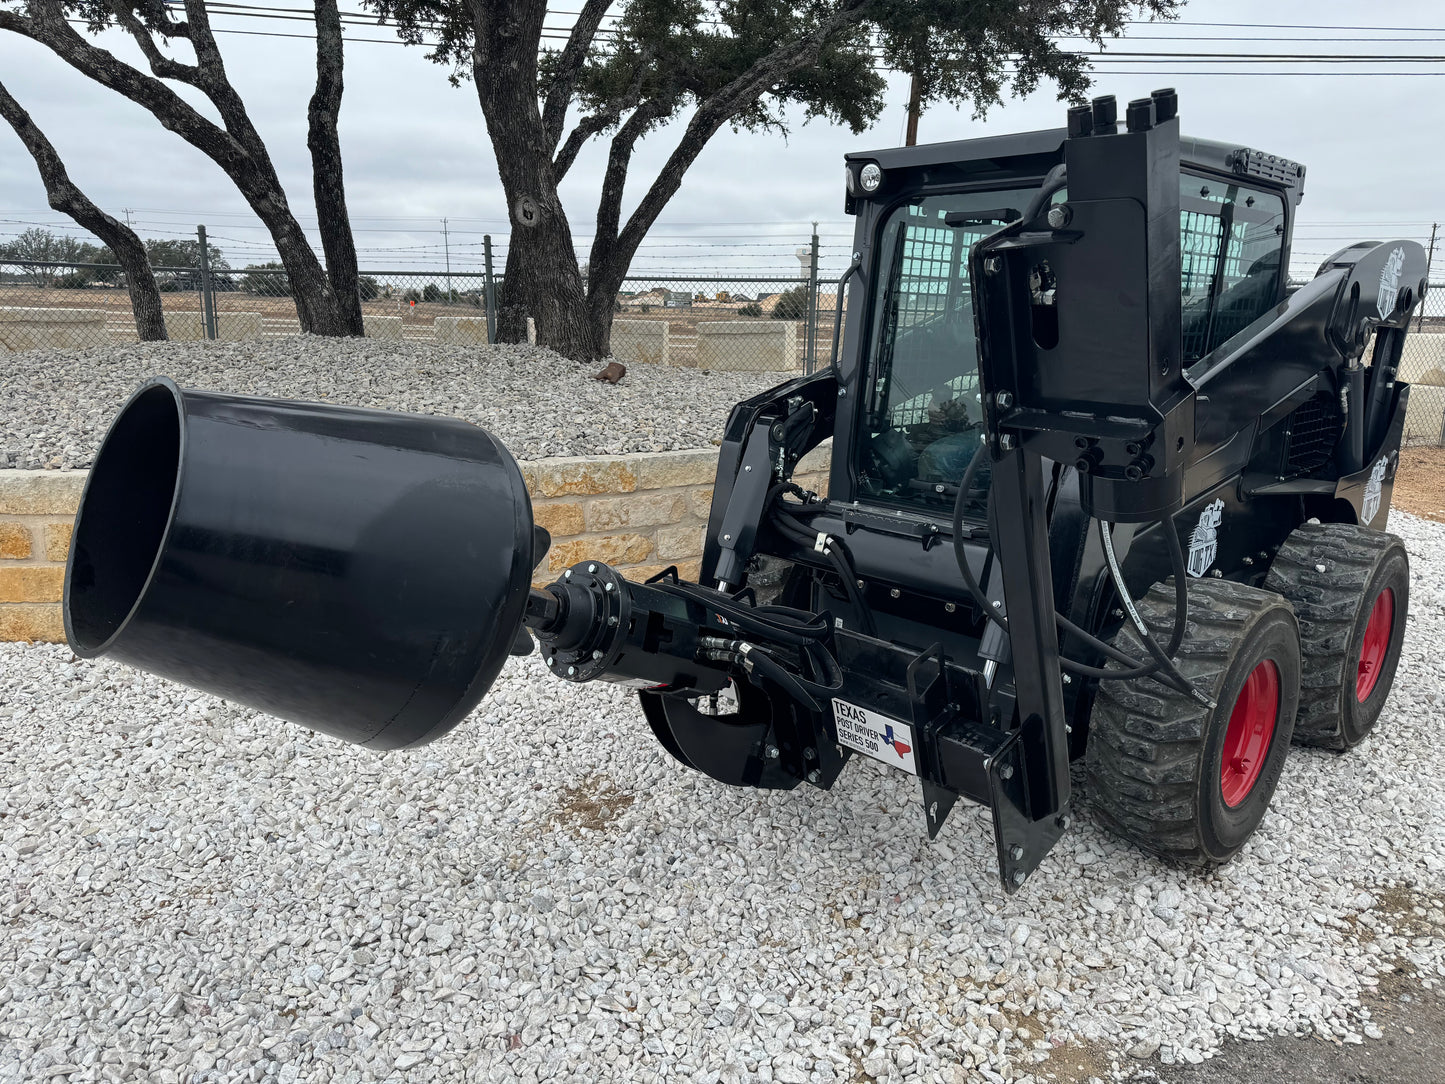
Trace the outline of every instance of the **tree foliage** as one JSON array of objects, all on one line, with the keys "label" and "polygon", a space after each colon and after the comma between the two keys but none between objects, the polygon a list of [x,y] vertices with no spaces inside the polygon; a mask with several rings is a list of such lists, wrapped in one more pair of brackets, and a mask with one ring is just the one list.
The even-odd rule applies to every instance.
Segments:
[{"label": "tree foliage", "polygon": [[[430,58],[448,67],[454,82],[472,79],[487,123],[514,225],[505,266],[510,298],[499,314],[502,337],[520,338],[525,315],[537,317],[539,340],[579,359],[605,355],[614,299],[637,247],[710,139],[724,127],[784,133],[795,119],[822,117],[861,133],[884,107],[884,66],[919,74],[924,100],[966,103],[979,115],[1011,94],[1029,94],[1047,79],[1057,84],[1061,98],[1080,98],[1089,85],[1086,57],[1060,48],[1057,38],[1075,34],[1099,42],[1121,31],[1130,15],[1170,16],[1181,0],[707,0],[583,0],[563,43],[542,38],[547,0],[363,0],[407,42],[428,44]],[[585,279],[579,275],[568,217],[557,190],[583,147],[596,138],[608,143]],[[676,132],[668,158],[623,212],[631,159],[639,140],[665,126]]]}]

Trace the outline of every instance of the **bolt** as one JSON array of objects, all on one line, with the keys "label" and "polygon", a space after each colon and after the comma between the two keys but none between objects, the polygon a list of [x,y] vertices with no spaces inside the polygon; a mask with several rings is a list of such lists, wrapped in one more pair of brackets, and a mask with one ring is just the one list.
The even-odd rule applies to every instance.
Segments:
[{"label": "bolt", "polygon": [[844,620],[840,617],[835,617],[835,627],[840,629],[844,627]]},{"label": "bolt", "polygon": [[1001,390],[994,395],[995,401],[998,408],[1002,410],[1007,410],[1013,405],[1014,398],[1011,392],[1005,390]]},{"label": "bolt", "polygon": [[555,657],[549,656],[546,660],[546,665],[550,668],[555,666]]},{"label": "bolt", "polygon": [[611,581],[604,583],[604,592],[610,592],[615,589],[615,585]]},{"label": "bolt", "polygon": [[723,537],[723,541],[727,542],[732,540],[732,536],[730,533],[726,533],[721,537]]},{"label": "bolt", "polygon": [[804,750],[805,759],[810,760],[817,760],[817,751],[813,748],[809,747]]},{"label": "bolt", "polygon": [[929,819],[936,822],[938,818],[938,805],[937,801],[935,801],[929,805]]},{"label": "bolt", "polygon": [[619,624],[619,620],[616,614],[608,617],[608,623],[609,627],[615,627]]},{"label": "bolt", "polygon": [[1010,847],[1009,854],[1010,859],[1015,862],[1021,861],[1024,857],[1024,849],[1021,845],[1015,844]]},{"label": "bolt", "polygon": [[956,604],[951,602],[946,602],[944,608],[946,613],[954,613],[956,610]]},{"label": "bolt", "polygon": [[1111,612],[1112,618],[1120,619],[1125,616],[1122,608],[1114,608]]},{"label": "bolt", "polygon": [[1243,565],[1247,566],[1253,566],[1254,562],[1253,557],[1247,555],[1242,558]]},{"label": "bolt", "polygon": [[768,746],[766,751],[768,759],[778,759],[780,755],[779,749],[775,746]]},{"label": "bolt", "polygon": [[1004,764],[999,770],[999,777],[1005,780],[1012,778],[1014,771],[1012,765]]},{"label": "bolt", "polygon": [[992,602],[993,608],[997,609],[1001,609],[1002,603],[999,599]]},{"label": "bolt", "polygon": [[898,588],[894,588],[889,591],[890,598],[897,599],[901,597],[901,592]]},{"label": "bolt", "polygon": [[564,572],[564,579],[570,579],[572,576],[572,571],[570,568]]},{"label": "bolt", "polygon": [[1072,818],[1067,814],[1062,814],[1057,817],[1056,822],[1057,826],[1062,830],[1066,830],[1072,825]]},{"label": "bolt", "polygon": [[591,574],[595,574],[597,571],[597,565],[594,563],[588,565],[587,571]]},{"label": "bolt", "polygon": [[821,777],[819,770],[813,770],[807,774],[807,781],[814,784],[818,783]]},{"label": "bolt", "polygon": [[1211,577],[1218,579],[1223,577],[1222,571],[1218,569],[1211,570]]},{"label": "bolt", "polygon": [[856,579],[856,585],[859,589],[863,589],[867,586],[863,579]]},{"label": "bolt", "polygon": [[567,675],[571,676],[575,675],[576,671],[575,666],[568,666],[567,671]]},{"label": "bolt", "polygon": [[1013,449],[1014,445],[1014,439],[1012,435],[1006,433],[999,436],[999,445],[1002,451],[1009,451]]},{"label": "bolt", "polygon": [[601,659],[603,656],[603,652],[599,649],[593,651],[592,656],[593,660]]},{"label": "bolt", "polygon": [[1001,260],[997,257],[988,257],[984,262],[984,268],[986,273],[991,274],[995,274],[1000,270],[1002,265]]},{"label": "bolt", "polygon": [[1015,887],[1021,886],[1024,882],[1026,878],[1026,873],[1021,869],[1017,869],[1012,872],[1011,880]]},{"label": "bolt", "polygon": [[1064,685],[1068,685],[1072,683],[1072,679],[1071,674],[1065,673],[1062,676],[1062,682]]},{"label": "bolt", "polygon": [[846,397],[847,393],[846,387],[839,387],[837,394],[838,398],[842,398]]}]

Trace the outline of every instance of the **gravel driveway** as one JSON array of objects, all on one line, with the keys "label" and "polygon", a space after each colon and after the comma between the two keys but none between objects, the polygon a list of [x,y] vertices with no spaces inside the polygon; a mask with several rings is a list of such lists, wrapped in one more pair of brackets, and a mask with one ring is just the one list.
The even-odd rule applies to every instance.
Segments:
[{"label": "gravel driveway", "polygon": [[5,376],[0,383],[0,468],[71,468],[88,466],[109,420],[143,379],[167,374],[183,387],[328,401],[402,411],[457,416],[487,428],[521,459],[699,448],[719,438],[732,404],[787,379],[778,373],[714,372],[635,364],[616,387],[592,380],[598,365],[580,366],[544,348],[524,345],[456,346],[299,336],[226,343],[153,343],[79,351],[28,351],[4,355]]},{"label": "gravel driveway", "polygon": [[534,657],[512,661],[480,710],[449,738],[415,752],[367,753],[115,664],[75,661],[64,647],[0,645],[0,1080],[160,1080],[1074,1081],[1144,1071],[1162,1077],[1219,1049],[1226,1038],[1311,1032],[1349,1044],[1379,1033],[1360,1000],[1382,976],[1406,970],[1428,985],[1445,978],[1445,651],[1445,526],[1395,514],[1413,558],[1412,619],[1399,677],[1377,734],[1348,756],[1294,749],[1265,825],[1236,861],[1208,875],[1166,867],[1103,833],[1086,813],[1017,897],[995,885],[992,835],[983,809],[961,807],[931,845],[911,779],[857,760],[831,794],[728,790],[678,766],[657,746],[626,691],[550,681]]}]

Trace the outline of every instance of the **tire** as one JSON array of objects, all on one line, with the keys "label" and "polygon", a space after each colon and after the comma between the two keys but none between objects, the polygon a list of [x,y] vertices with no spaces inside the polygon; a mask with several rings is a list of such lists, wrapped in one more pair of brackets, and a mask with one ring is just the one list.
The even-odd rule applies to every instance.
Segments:
[{"label": "tire", "polygon": [[[1199,865],[1224,863],[1245,844],[1264,816],[1284,767],[1298,704],[1301,661],[1298,627],[1291,605],[1279,595],[1224,580],[1190,581],[1188,623],[1175,664],[1196,688],[1217,702],[1213,708],[1152,678],[1101,681],[1092,712],[1085,760],[1096,810],[1109,828],[1145,849],[1176,861]],[[1137,606],[1155,639],[1164,644],[1173,626],[1174,594],[1172,582],[1155,586]],[[1137,658],[1148,657],[1131,623],[1116,635],[1114,645]]]},{"label": "tire", "polygon": [[1349,524],[1306,524],[1292,531],[1272,563],[1265,586],[1292,601],[1300,623],[1303,658],[1300,712],[1293,737],[1299,743],[1342,751],[1359,743],[1374,727],[1392,686],[1403,643],[1409,599],[1409,563],[1404,544],[1397,536]]}]

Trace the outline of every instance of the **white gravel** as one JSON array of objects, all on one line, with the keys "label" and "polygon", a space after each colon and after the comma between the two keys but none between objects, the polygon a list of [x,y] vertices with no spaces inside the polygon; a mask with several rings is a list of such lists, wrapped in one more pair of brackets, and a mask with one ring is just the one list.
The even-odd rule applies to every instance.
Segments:
[{"label": "white gravel", "polygon": [[369,754],[117,665],[76,662],[63,647],[0,646],[0,1080],[521,1080],[730,1081],[1042,1081],[1072,1063],[1063,1080],[1157,1072],[1210,1055],[1226,1037],[1313,1031],[1345,1043],[1379,1034],[1358,999],[1386,968],[1408,964],[1429,984],[1445,978],[1445,747],[1445,526],[1395,514],[1413,555],[1412,615],[1404,662],[1377,734],[1347,756],[1295,749],[1264,828],[1233,863],[1209,875],[1167,867],[1103,833],[1086,813],[1017,897],[1005,897],[994,881],[991,832],[983,809],[959,807],[936,843],[928,844],[914,782],[863,761],[829,794],[734,791],[681,768],[659,749],[626,691],[551,681],[532,658],[512,662],[484,706],[451,737],[417,752]]},{"label": "white gravel", "polygon": [[456,416],[488,428],[521,459],[708,447],[720,437],[731,405],[776,384],[793,374],[700,371],[638,364],[615,386],[592,380],[600,365],[579,365],[541,347],[523,345],[457,346],[298,336],[226,343],[150,343],[77,351],[43,350],[5,354],[0,382],[0,468],[77,468],[89,466],[110,419],[143,379],[168,375],[183,387],[329,401],[394,410]]}]

